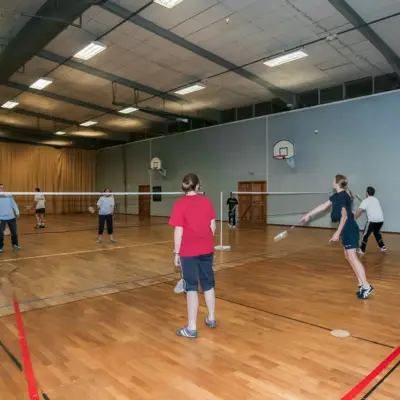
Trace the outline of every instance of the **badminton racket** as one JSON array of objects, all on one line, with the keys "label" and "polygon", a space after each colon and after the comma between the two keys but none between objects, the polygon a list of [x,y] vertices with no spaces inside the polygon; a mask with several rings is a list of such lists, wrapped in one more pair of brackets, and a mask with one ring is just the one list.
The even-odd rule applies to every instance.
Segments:
[{"label": "badminton racket", "polygon": [[292,226],[288,229],[280,233],[274,237],[274,241],[277,242],[284,239],[289,236],[289,231],[296,227],[295,225],[293,226]]},{"label": "badminton racket", "polygon": [[357,194],[355,194],[355,197],[361,202],[362,202],[362,198]]},{"label": "badminton racket", "polygon": [[180,270],[181,278],[177,283],[174,289],[174,291],[177,295],[178,294],[186,292],[186,283],[184,279],[183,278],[182,266],[180,266]]}]

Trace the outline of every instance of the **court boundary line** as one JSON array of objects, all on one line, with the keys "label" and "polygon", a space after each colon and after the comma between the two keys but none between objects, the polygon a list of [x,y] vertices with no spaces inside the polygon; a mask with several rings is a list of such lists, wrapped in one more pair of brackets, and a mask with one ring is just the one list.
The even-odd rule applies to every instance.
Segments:
[{"label": "court boundary line", "polygon": [[366,388],[372,381],[374,379],[392,363],[400,354],[400,347],[398,347],[393,351],[372,371],[360,382],[352,389],[345,395],[343,396],[341,400],[351,400],[360,394],[360,392]]},{"label": "court boundary line", "polygon": [[86,250],[80,250],[73,252],[58,253],[41,255],[24,257],[9,259],[4,259],[0,260],[0,263],[13,262],[28,260],[39,259],[41,258],[60,257],[73,255],[90,253],[97,252],[116,250],[145,246],[160,244],[170,243],[174,240],[168,240],[164,241],[148,242],[136,244],[123,246],[116,246],[105,248],[94,249]]},{"label": "court boundary line", "polygon": [[[229,299],[218,296],[216,296],[217,299],[234,304],[250,309],[260,312],[264,313],[294,322],[296,322],[312,327],[331,332],[332,329],[316,324],[301,320],[297,318],[288,316],[270,311],[261,309],[256,307],[252,306],[239,302]],[[355,336],[351,336],[352,338],[387,348],[394,349],[395,346],[370,340],[368,339]]]},{"label": "court boundary line", "polygon": [[379,388],[384,382],[400,365],[400,361],[398,361],[380,380],[373,386],[369,392],[367,392],[361,400],[365,400]]}]

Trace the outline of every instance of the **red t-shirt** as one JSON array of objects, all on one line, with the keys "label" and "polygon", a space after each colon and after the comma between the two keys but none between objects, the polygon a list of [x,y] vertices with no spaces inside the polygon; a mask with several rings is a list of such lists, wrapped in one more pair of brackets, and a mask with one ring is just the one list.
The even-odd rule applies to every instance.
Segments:
[{"label": "red t-shirt", "polygon": [[176,202],[171,215],[169,225],[183,228],[183,236],[179,254],[183,257],[188,257],[214,253],[214,239],[210,224],[212,220],[216,218],[216,214],[211,202],[207,197],[200,195],[195,195],[191,196],[186,196],[180,199]]}]

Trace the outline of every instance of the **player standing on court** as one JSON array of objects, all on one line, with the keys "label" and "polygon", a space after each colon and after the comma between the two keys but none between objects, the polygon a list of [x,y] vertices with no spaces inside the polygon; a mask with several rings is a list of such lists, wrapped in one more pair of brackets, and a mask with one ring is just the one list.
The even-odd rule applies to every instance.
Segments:
[{"label": "player standing on court", "polygon": [[365,227],[361,245],[359,251],[360,254],[364,254],[366,250],[368,239],[371,233],[373,233],[382,253],[387,250],[382,239],[382,236],[380,232],[384,222],[384,218],[382,209],[379,200],[375,196],[375,190],[373,187],[369,186],[366,191],[367,195],[366,199],[362,201],[355,215],[356,221],[364,211],[367,215],[367,222]]},{"label": "player standing on court", "polygon": [[101,243],[103,239],[104,225],[107,224],[107,232],[109,236],[109,241],[112,243],[116,243],[116,242],[113,236],[113,217],[115,205],[115,201],[113,197],[109,188],[104,189],[104,195],[100,197],[97,203],[98,213],[99,211],[99,216],[98,237],[97,242]]},{"label": "player standing on court", "polygon": [[230,196],[227,201],[228,209],[229,228],[236,228],[236,211],[238,203],[238,201],[235,197],[235,195],[231,192]]},{"label": "player standing on court", "polygon": [[371,295],[374,289],[369,283],[367,279],[365,270],[357,255],[356,251],[359,246],[359,239],[360,235],[359,228],[355,220],[351,207],[352,200],[348,192],[348,181],[346,177],[342,175],[336,175],[334,179],[333,184],[336,193],[331,196],[328,201],[317,207],[304,216],[301,221],[305,223],[309,222],[313,215],[327,210],[332,206],[331,217],[332,222],[339,222],[338,228],[330,240],[332,242],[338,242],[341,237],[345,255],[353,270],[358,280],[359,289],[356,296],[361,299],[366,299]]},{"label": "player standing on court", "polygon": [[36,218],[37,222],[36,229],[45,228],[45,205],[46,199],[45,201],[45,196],[41,193],[40,188],[35,188],[36,192],[37,192],[34,197],[34,202]]},{"label": "player standing on court", "polygon": [[10,196],[4,196],[4,188],[3,184],[0,184],[0,253],[3,253],[4,239],[4,232],[7,225],[11,235],[11,239],[12,245],[15,250],[21,250],[18,243],[17,228],[17,224],[16,220],[20,214],[19,209],[14,199]]},{"label": "player standing on court", "polygon": [[175,203],[170,219],[169,224],[175,227],[174,236],[174,264],[181,267],[186,293],[188,316],[188,325],[176,332],[178,336],[197,338],[197,316],[199,304],[198,295],[198,283],[199,279],[203,290],[208,311],[208,315],[205,319],[206,325],[210,328],[216,328],[215,311],[215,293],[214,288],[215,284],[213,267],[214,237],[216,226],[216,213],[210,200],[206,197],[198,194],[200,183],[199,178],[193,172],[184,176],[181,187],[185,195]]}]

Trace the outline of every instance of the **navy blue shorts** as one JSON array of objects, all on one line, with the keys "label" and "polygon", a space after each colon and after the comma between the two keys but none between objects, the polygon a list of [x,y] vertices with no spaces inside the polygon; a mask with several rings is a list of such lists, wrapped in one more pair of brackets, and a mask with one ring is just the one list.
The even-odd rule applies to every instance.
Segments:
[{"label": "navy blue shorts", "polygon": [[213,253],[209,254],[189,257],[180,257],[180,259],[182,270],[182,276],[185,282],[186,291],[198,291],[198,284],[199,280],[202,288],[203,292],[213,289],[215,286],[215,281],[213,267]]},{"label": "navy blue shorts", "polygon": [[360,248],[359,247],[360,236],[360,232],[358,224],[353,220],[346,222],[346,223],[343,229],[342,234],[342,238],[341,238],[343,246],[344,246],[345,250],[356,249]]}]

